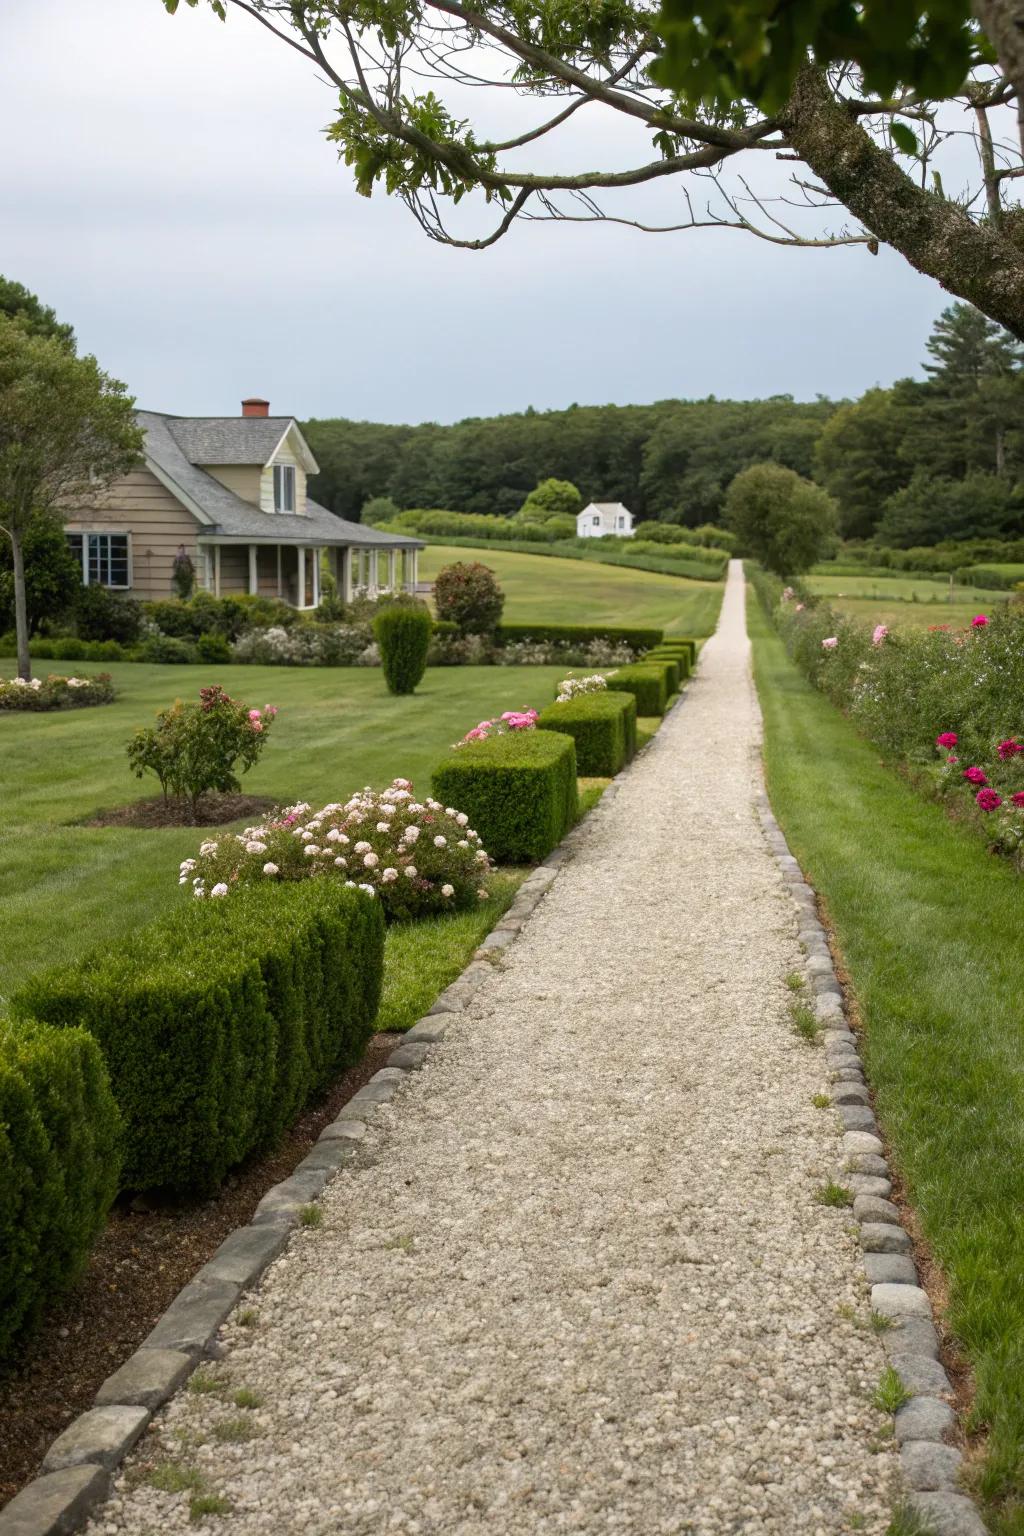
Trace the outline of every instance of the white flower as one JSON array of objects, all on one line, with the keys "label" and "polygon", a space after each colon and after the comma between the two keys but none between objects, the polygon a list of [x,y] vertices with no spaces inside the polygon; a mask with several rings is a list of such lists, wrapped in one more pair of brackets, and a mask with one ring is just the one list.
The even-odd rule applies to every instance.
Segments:
[{"label": "white flower", "polygon": [[442,810],[443,808],[439,802],[433,799],[428,799],[426,803],[427,807],[432,810]]},{"label": "white flower", "polygon": [[376,830],[380,833],[387,834],[390,829],[388,822],[379,822],[376,827]]},{"label": "white flower", "polygon": [[388,867],[383,870],[381,878],[383,883],[390,883],[398,879],[398,870],[392,867]]},{"label": "white flower", "polygon": [[371,851],[367,853],[363,856],[363,865],[368,868],[373,868],[380,862],[377,854]]},{"label": "white flower", "polygon": [[200,856],[208,857],[216,854],[219,844],[215,841],[204,841],[199,848]]},{"label": "white flower", "polygon": [[193,896],[196,898],[203,898],[205,893],[201,884],[196,884],[193,889]]},{"label": "white flower", "polygon": [[311,843],[306,846],[303,851],[305,856],[309,857],[318,855],[321,853],[321,849],[316,845]]},{"label": "white flower", "polygon": [[228,887],[226,883],[221,882],[214,885],[210,893],[212,897],[222,897],[227,895],[228,891]]},{"label": "white flower", "polygon": [[245,852],[252,854],[260,854],[267,852],[267,845],[257,840],[253,840],[245,843]]},{"label": "white flower", "polygon": [[489,858],[486,852],[482,848],[476,852],[476,859],[478,863],[489,864]]},{"label": "white flower", "polygon": [[182,861],[179,867],[181,872],[185,873],[189,872],[196,867],[196,859],[189,858]]},{"label": "white flower", "polygon": [[[396,805],[385,803],[380,806],[381,813],[386,816],[395,816],[397,809]],[[377,830],[384,830],[379,825]]]},{"label": "white flower", "polygon": [[407,808],[411,814],[419,814],[423,812],[425,808],[423,805],[417,802],[412,802]]},{"label": "white flower", "polygon": [[400,790],[407,791],[412,788],[411,782],[403,778],[397,778],[393,780],[393,787]]},{"label": "white flower", "polygon": [[368,884],[360,884],[358,888],[368,894],[369,896],[374,897],[376,894],[374,887]]},{"label": "white flower", "polygon": [[410,864],[404,867],[404,875],[409,878],[415,878],[418,873],[416,866]]},{"label": "white flower", "polygon": [[308,843],[313,841],[314,833],[308,830],[302,830],[301,837],[303,841]]},{"label": "white flower", "polygon": [[365,841],[360,841],[355,844],[354,849],[355,853],[360,854],[364,854],[370,851],[371,845]]},{"label": "white flower", "polygon": [[439,834],[440,835],[435,836],[433,840],[435,848],[443,848],[447,846],[447,841],[445,837]]},{"label": "white flower", "polygon": [[331,828],[326,835],[326,841],[332,843],[336,843],[342,838],[343,834],[336,828]]},{"label": "white flower", "polygon": [[356,889],[356,884],[353,880],[348,880],[344,882],[345,888],[349,888]]},{"label": "white flower", "polygon": [[347,867],[347,861],[344,856],[339,856],[334,859],[334,863],[336,867],[340,867],[342,868]]},{"label": "white flower", "polygon": [[414,825],[407,826],[403,835],[403,840],[408,843],[412,844],[417,841],[421,833],[421,827]]},{"label": "white flower", "polygon": [[276,876],[279,872],[279,868],[274,862],[266,862],[263,867],[263,873],[268,876]]},{"label": "white flower", "polygon": [[486,889],[480,888],[477,892],[478,898],[481,900],[488,900],[488,893]]},{"label": "white flower", "polygon": [[193,886],[199,886],[201,887],[204,883],[202,877],[195,877],[193,880]]},{"label": "white flower", "polygon": [[454,887],[450,884],[446,884],[442,886],[441,891],[442,896],[447,898],[454,895]]},{"label": "white flower", "polygon": [[445,807],[445,815],[451,818],[453,818],[457,815],[453,807]]},{"label": "white flower", "polygon": [[464,839],[460,839],[457,844],[458,848],[463,849],[467,849],[471,846],[468,841]]},{"label": "white flower", "polygon": [[464,813],[456,813],[455,820],[460,827],[466,827],[468,823],[468,816]]}]

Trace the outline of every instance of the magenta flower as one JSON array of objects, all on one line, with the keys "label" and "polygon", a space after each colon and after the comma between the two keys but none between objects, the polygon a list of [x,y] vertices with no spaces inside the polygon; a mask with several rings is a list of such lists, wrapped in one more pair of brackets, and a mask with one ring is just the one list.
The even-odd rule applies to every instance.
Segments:
[{"label": "magenta flower", "polygon": [[936,737],[936,745],[943,748],[952,748],[958,743],[958,735],[954,732],[943,732]]},{"label": "magenta flower", "polygon": [[1002,803],[1001,797],[991,788],[985,788],[980,790],[976,796],[976,803],[983,812],[991,812],[998,808]]},{"label": "magenta flower", "polygon": [[988,617],[980,613],[971,620],[972,628],[985,628],[989,623]]},{"label": "magenta flower", "polygon": [[1024,808],[1024,792],[1016,792],[1011,797],[1012,804],[1017,807]]},{"label": "magenta flower", "polygon": [[964,770],[963,776],[971,783],[978,786],[986,785],[987,781],[987,777],[981,768],[977,766],[972,766]]},{"label": "magenta flower", "polygon": [[1019,743],[1014,739],[1010,738],[1000,742],[997,749],[1000,759],[1004,761],[1012,757],[1018,753],[1024,752],[1024,744]]}]

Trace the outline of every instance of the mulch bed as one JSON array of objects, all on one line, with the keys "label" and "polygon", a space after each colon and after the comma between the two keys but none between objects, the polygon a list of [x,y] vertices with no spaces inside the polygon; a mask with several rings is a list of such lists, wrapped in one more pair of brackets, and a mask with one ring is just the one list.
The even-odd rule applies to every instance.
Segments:
[{"label": "mulch bed", "polygon": [[380,1069],[402,1036],[380,1033],[373,1038],[362,1061],[347,1071],[321,1103],[306,1113],[273,1151],[235,1171],[215,1197],[197,1205],[138,1210],[129,1202],[115,1208],[79,1283],[49,1312],[19,1365],[0,1379],[0,1508],[35,1474],[50,1443],[74,1417],[89,1407],[100,1384],[139,1346],[173,1298],[234,1228],[247,1223],[267,1188],[287,1177],[358,1088]]},{"label": "mulch bed", "polygon": [[255,818],[274,808],[279,802],[269,797],[224,793],[208,793],[202,797],[194,812],[185,801],[164,800],[162,796],[144,798],[113,809],[101,811],[79,824],[91,827],[105,827],[112,826],[150,828],[188,826],[204,827],[226,824],[242,818]]}]

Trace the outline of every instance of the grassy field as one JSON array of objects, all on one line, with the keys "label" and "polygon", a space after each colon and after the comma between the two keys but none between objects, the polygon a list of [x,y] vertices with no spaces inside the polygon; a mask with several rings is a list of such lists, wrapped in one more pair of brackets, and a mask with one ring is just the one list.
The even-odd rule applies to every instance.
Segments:
[{"label": "grassy field", "polygon": [[[539,707],[549,702],[563,667],[430,669],[415,696],[397,699],[386,693],[380,669],[316,669],[148,666],[124,663],[108,665],[120,694],[114,705],[48,714],[0,714],[0,929],[4,936],[0,966],[0,999],[34,968],[82,953],[97,942],[108,942],[183,898],[175,880],[178,862],[194,852],[203,834],[195,829],[92,828],[76,824],[97,812],[158,791],[158,785],[131,777],[123,745],[132,731],[177,697],[194,697],[200,686],[216,681],[249,703],[279,705],[280,712],[261,762],[243,780],[243,790],[282,801],[342,799],[365,784],[382,785],[396,776],[408,777],[425,792],[433,764],[470,725],[505,708]],[[85,662],[73,664],[79,676],[105,669]],[[485,932],[499,909],[479,914]],[[15,664],[3,662],[0,669],[11,676]]]},{"label": "grassy field", "polygon": [[963,627],[978,613],[989,613],[1007,598],[1005,594],[962,586],[953,587],[954,601],[949,601],[949,584],[914,576],[881,576],[812,574],[803,579],[807,588],[827,600],[836,610],[867,622],[920,627],[941,624]]},{"label": "grassy field", "polygon": [[422,550],[418,564],[422,579],[432,581],[440,569],[457,561],[477,560],[493,569],[507,597],[503,617],[510,623],[536,622],[580,624],[655,625],[680,634],[704,637],[714,632],[724,588],[721,584],[693,581],[679,577],[500,550],[477,551],[438,545]]},{"label": "grassy field", "polygon": [[1020,949],[1024,887],[1008,865],[988,855],[975,833],[950,821],[941,807],[922,798],[879,760],[879,752],[800,676],[752,596],[748,606],[758,688],[765,717],[765,765],[772,804],[794,853],[822,898],[848,970],[863,1026],[866,1058],[882,1129],[925,1236],[949,1281],[948,1322],[973,1367],[977,1393],[970,1427],[985,1434],[972,1463],[972,1476],[998,1536],[1024,1536],[1024,1052],[1021,1048]]}]

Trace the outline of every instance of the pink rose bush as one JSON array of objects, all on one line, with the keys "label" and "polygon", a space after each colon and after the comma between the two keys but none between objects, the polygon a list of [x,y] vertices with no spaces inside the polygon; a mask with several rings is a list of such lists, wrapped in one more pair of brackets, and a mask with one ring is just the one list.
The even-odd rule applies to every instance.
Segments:
[{"label": "pink rose bush", "polygon": [[0,710],[32,711],[36,712],[94,705],[112,702],[116,694],[109,673],[101,673],[94,677],[82,678],[50,674],[45,679],[35,678],[29,680],[19,677],[11,679],[0,679]]},{"label": "pink rose bush", "polygon": [[992,761],[985,766],[975,763],[962,770],[952,748],[958,744],[959,733],[945,730],[935,738],[936,749],[945,754],[939,773],[939,784],[943,793],[952,797],[965,787],[972,792],[975,807],[985,817],[985,831],[994,850],[1012,858],[1024,872],[1024,744],[1014,736],[1005,736],[997,741],[991,751]]},{"label": "pink rose bush", "polygon": [[889,634],[889,628],[884,624],[878,624],[874,629],[872,636],[872,645],[877,647],[883,644]]},{"label": "pink rose bush", "polygon": [[240,833],[204,839],[195,858],[186,859],[179,867],[179,885],[190,887],[196,898],[223,898],[243,884],[322,877],[336,880],[379,897],[389,920],[400,920],[465,909],[488,897],[486,879],[493,865],[465,814],[432,799],[418,801],[409,780],[397,779],[383,792],[366,787],[343,803],[331,803],[316,811],[305,801],[284,809]]},{"label": "pink rose bush", "polygon": [[460,741],[453,744],[457,748],[468,743],[520,731],[534,729],[539,713],[532,709],[518,711],[507,711],[495,719],[482,721],[476,726],[470,729]]}]

